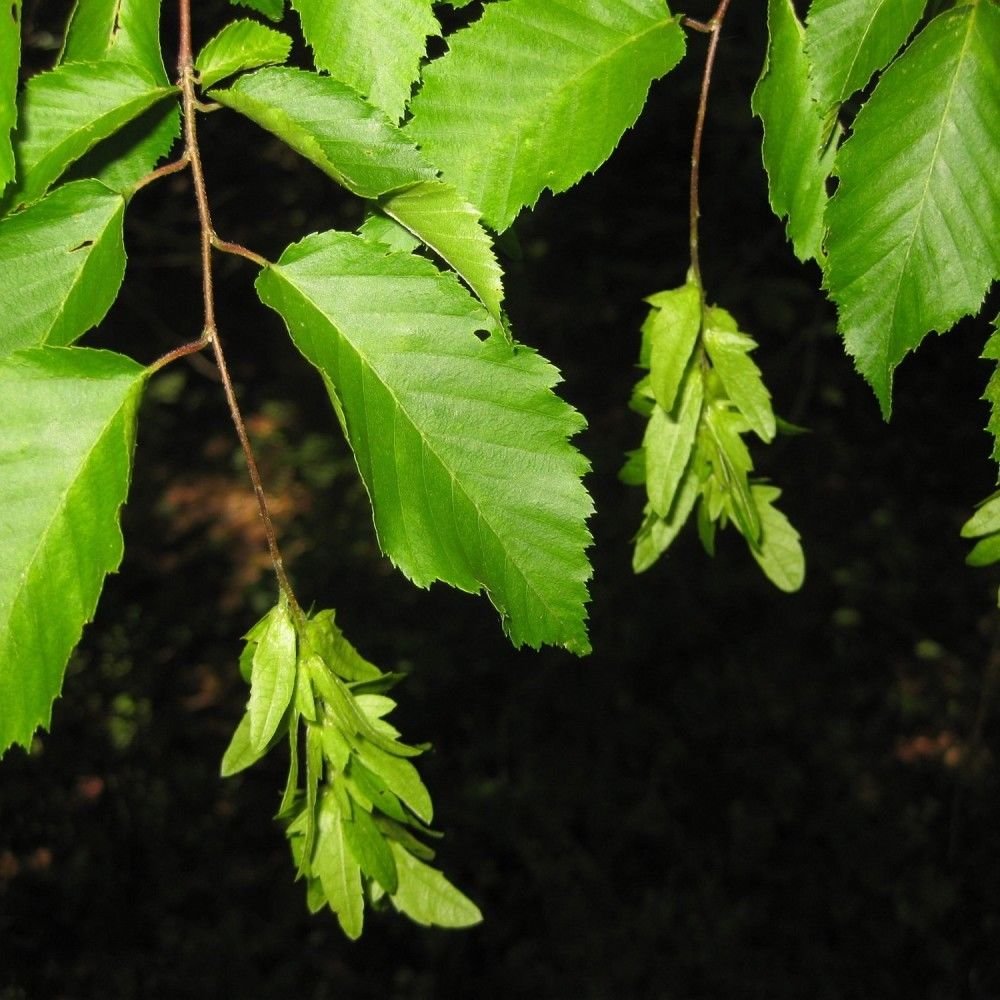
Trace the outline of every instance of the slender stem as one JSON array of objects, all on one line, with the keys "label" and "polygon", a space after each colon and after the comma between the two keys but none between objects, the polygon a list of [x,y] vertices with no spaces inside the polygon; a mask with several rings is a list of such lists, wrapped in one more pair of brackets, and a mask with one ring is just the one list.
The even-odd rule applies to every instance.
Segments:
[{"label": "slender stem", "polygon": [[[255,456],[235,393],[216,325],[212,262],[212,246],[220,244],[230,252],[237,252],[263,265],[268,262],[242,247],[219,240],[213,226],[197,135],[196,115],[199,107],[195,87],[195,74],[191,41],[191,0],[179,0],[180,26],[179,36],[178,73],[182,94],[185,143],[185,155],[189,162],[199,217],[204,320],[202,337],[197,341],[178,349],[180,357],[210,344],[219,371],[231,417],[242,447],[264,527],[268,548],[280,589],[285,596],[293,615],[300,620],[304,617],[286,573]],[[156,364],[168,363],[164,358]]]},{"label": "slender stem", "polygon": [[707,26],[697,22],[688,25],[696,30],[702,31],[706,27],[710,36],[702,79],[692,147],[689,215],[691,270],[696,284],[701,287],[701,274],[699,254],[699,234],[698,223],[700,214],[699,199],[699,188],[702,142],[713,68],[722,24],[730,4],[731,0],[721,0]]},{"label": "slender stem", "polygon": [[186,169],[189,165],[190,161],[186,150],[179,159],[164,165],[150,172],[133,185],[131,192],[133,194],[137,191],[161,178]]},{"label": "slender stem", "polygon": [[205,335],[196,340],[180,346],[170,351],[163,355],[149,366],[150,373],[154,373],[169,364],[181,358],[198,352],[202,350],[208,345],[209,341]]},{"label": "slender stem", "polygon": [[711,24],[688,17],[683,17],[681,23],[683,26],[702,33],[711,33],[712,29]]},{"label": "slender stem", "polygon": [[260,255],[239,244],[223,240],[218,235],[213,232],[211,236],[213,247],[222,252],[242,257],[249,260],[262,267],[267,266],[270,262]]}]

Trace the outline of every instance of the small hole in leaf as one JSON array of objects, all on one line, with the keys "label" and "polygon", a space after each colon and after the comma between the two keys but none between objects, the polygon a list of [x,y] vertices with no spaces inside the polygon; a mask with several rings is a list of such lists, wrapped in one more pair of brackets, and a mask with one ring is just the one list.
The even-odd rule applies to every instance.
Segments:
[{"label": "small hole in leaf", "polygon": [[71,248],[69,252],[73,253],[83,249],[88,248],[94,245],[94,240],[85,240],[76,246]]},{"label": "small hole in leaf", "polygon": [[475,331],[476,336],[482,341],[488,341],[491,335],[488,330],[480,329]]},{"label": "small hole in leaf", "polygon": [[17,3],[12,3],[11,8],[11,17],[15,24],[18,23],[18,16],[19,12]]}]

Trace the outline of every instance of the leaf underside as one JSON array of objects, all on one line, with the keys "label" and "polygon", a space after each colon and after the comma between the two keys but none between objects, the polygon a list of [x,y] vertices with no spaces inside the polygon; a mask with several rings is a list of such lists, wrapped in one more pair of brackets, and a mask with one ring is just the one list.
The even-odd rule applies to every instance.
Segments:
[{"label": "leaf underside", "polygon": [[803,52],[803,30],[790,0],[770,0],[768,11],[769,44],[765,68],[752,96],[751,107],[764,126],[763,158],[768,177],[770,202],[776,215],[787,218],[787,228],[796,256],[803,261],[822,256],[823,216],[827,204],[826,181],[831,171],[836,148],[835,142],[827,143],[823,115],[810,95],[809,66]]},{"label": "leaf underside", "polygon": [[482,921],[482,915],[477,906],[447,881],[441,873],[415,858],[401,845],[394,841],[390,845],[398,871],[399,887],[392,899],[394,906],[421,925],[458,928],[471,926]]},{"label": "leaf underside", "polygon": [[507,228],[522,207],[534,205],[544,188],[561,193],[603,163],[638,116],[652,81],[667,73],[684,55],[683,31],[661,0],[620,0],[616,4],[582,3],[577,0],[513,0],[487,5],[480,20],[449,37],[449,52],[425,68],[423,86],[411,104],[412,118],[406,129],[462,196],[481,211],[486,222],[499,232]]},{"label": "leaf underside", "polygon": [[199,74],[200,85],[206,88],[235,73],[273,63],[284,63],[288,57],[292,42],[290,37],[251,20],[243,19],[229,23],[202,48],[195,61],[195,67]]},{"label": "leaf underside", "polygon": [[440,32],[430,0],[292,0],[292,6],[299,14],[303,35],[313,51],[316,68],[349,85],[396,122],[401,118],[425,53],[427,38]]},{"label": "leaf underside", "polygon": [[463,201],[452,186],[435,180],[420,183],[384,198],[380,202],[381,209],[415,235],[450,265],[479,297],[494,318],[501,322],[502,272],[492,249],[492,242],[480,224],[478,211]]},{"label": "leaf underside", "polygon": [[212,90],[210,97],[250,118],[273,133],[353,193],[370,200],[399,188],[434,178],[437,172],[424,162],[412,140],[399,131],[381,110],[366,103],[354,90],[337,80],[293,68],[271,67],[244,76],[226,90]]},{"label": "leaf underside", "polygon": [[338,232],[315,235],[289,248],[278,263],[261,273],[257,285],[262,300],[282,315],[297,346],[326,378],[373,504],[376,527],[383,550],[420,587],[440,579],[470,593],[486,589],[515,645],[559,644],[581,654],[589,649],[584,622],[590,569],[584,552],[591,540],[584,522],[593,508],[580,480],[588,464],[566,441],[583,427],[583,419],[550,391],[559,374],[532,350],[507,344],[497,334],[483,340],[476,334],[496,326],[453,276],[439,273],[429,261]]},{"label": "leaf underside", "polygon": [[250,118],[276,135],[351,192],[366,199],[379,199],[379,207],[420,239],[459,273],[498,321],[501,317],[502,280],[490,239],[479,223],[479,212],[463,200],[453,187],[436,178],[437,171],[425,162],[411,139],[383,114],[338,80],[291,68],[270,68],[245,76],[229,89],[210,93],[213,98]]},{"label": "leaf underside", "polygon": [[124,274],[125,260],[122,232],[125,199],[96,181],[80,181],[63,185],[26,210],[0,221],[0,314],[5,318],[0,331],[0,357],[21,349],[46,344],[65,347],[101,320],[116,297]]},{"label": "leaf underside", "polygon": [[159,40],[160,0],[77,0],[68,25],[59,63],[88,62],[107,60],[129,63],[140,67],[158,82],[164,84],[168,82],[162,59]]},{"label": "leaf underside", "polygon": [[66,64],[52,71],[34,76],[26,85],[15,147],[18,164],[18,181],[7,196],[13,205],[28,204],[37,199],[71,164],[103,139],[111,135],[173,92],[174,88],[159,84],[144,71],[129,64],[112,62]]},{"label": "leaf underside", "polygon": [[0,360],[0,513],[0,752],[14,742],[28,746],[35,728],[49,724],[52,702],[59,692],[66,663],[85,623],[92,618],[105,574],[116,570],[124,550],[117,517],[129,484],[137,402],[145,370],[127,358],[112,353],[79,348],[37,348]]},{"label": "leaf underside", "polygon": [[824,111],[846,100],[868,83],[874,73],[885,67],[903,44],[916,25],[926,5],[926,0],[814,0],[808,14],[805,42],[805,48],[811,67],[812,91],[820,107]]},{"label": "leaf underside", "polygon": [[[108,61],[132,64],[139,67],[164,87],[169,83],[159,46],[160,0],[79,0],[69,24],[59,63]],[[126,193],[167,154],[180,132],[180,109],[175,103],[152,107],[100,142],[70,169],[69,176],[97,178],[114,190]]]},{"label": "leaf underside", "polygon": [[856,117],[852,137],[841,147],[835,166],[841,182],[828,207],[828,264],[825,284],[838,307],[839,326],[860,373],[872,384],[886,417],[891,411],[892,370],[932,330],[945,332],[962,316],[977,310],[1000,267],[1000,77],[1000,8],[990,2],[955,8],[935,18],[883,76],[871,98]]}]

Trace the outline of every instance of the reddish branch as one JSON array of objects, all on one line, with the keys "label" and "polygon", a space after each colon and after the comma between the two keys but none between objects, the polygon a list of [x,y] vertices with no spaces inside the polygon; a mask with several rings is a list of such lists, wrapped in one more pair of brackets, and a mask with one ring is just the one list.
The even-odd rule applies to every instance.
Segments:
[{"label": "reddish branch", "polygon": [[241,246],[220,239],[214,230],[198,143],[196,113],[203,106],[196,97],[195,72],[191,36],[191,0],[179,0],[179,45],[177,71],[182,98],[184,126],[184,152],[178,160],[152,172],[136,185],[136,190],[162,177],[190,167],[199,219],[204,320],[201,338],[177,348],[160,358],[152,367],[154,371],[179,358],[211,346],[234,425],[242,447],[262,520],[270,556],[280,588],[295,616],[303,616],[286,573],[255,456],[235,394],[216,325],[212,263],[212,248],[242,256],[261,266],[268,264],[264,258]]},{"label": "reddish branch", "polygon": [[710,35],[703,73],[692,146],[689,215],[691,270],[696,284],[701,288],[701,274],[699,252],[699,237],[698,222],[700,214],[699,197],[700,166],[703,134],[712,75],[722,24],[732,0],[721,0],[710,21],[705,23],[686,18],[682,22],[685,26]]}]

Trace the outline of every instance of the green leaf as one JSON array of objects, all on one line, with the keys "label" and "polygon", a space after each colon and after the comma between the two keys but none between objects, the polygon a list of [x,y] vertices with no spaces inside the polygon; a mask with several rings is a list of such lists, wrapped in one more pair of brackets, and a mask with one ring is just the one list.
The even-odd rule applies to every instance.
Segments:
[{"label": "green leaf", "polygon": [[979,540],[968,554],[965,561],[968,565],[979,567],[989,565],[1000,561],[1000,533],[994,533]]},{"label": "green leaf", "polygon": [[752,110],[761,120],[764,128],[763,159],[768,178],[771,208],[779,218],[787,218],[787,233],[799,260],[822,259],[823,217],[827,202],[826,183],[832,169],[840,132],[837,128],[832,135],[822,112],[811,96],[808,61],[803,50],[804,31],[796,16],[792,0],[770,0],[768,10],[769,45],[765,65],[751,99]]},{"label": "green leaf", "polygon": [[264,756],[270,748],[270,743],[261,748],[255,746],[251,740],[251,722],[249,713],[245,713],[233,734],[221,761],[220,775],[224,778],[234,775],[250,767]]},{"label": "green leaf", "polygon": [[383,719],[396,707],[396,702],[386,696],[379,694],[363,694],[355,697],[355,703],[368,720],[372,722]]},{"label": "green leaf", "polygon": [[395,858],[399,883],[396,893],[390,897],[395,907],[420,925],[456,928],[472,926],[482,921],[482,914],[476,905],[457,889],[438,871],[413,857],[406,849],[392,840],[389,845]]},{"label": "green leaf", "polygon": [[769,393],[762,380],[760,370],[749,356],[749,352],[757,346],[756,342],[746,334],[717,329],[707,326],[704,336],[705,345],[713,365],[721,380],[728,397],[744,416],[751,429],[765,442],[773,441],[776,431],[776,423]]},{"label": "green leaf", "polygon": [[[437,853],[411,833],[407,826],[388,817],[376,814],[373,818],[376,824],[389,840],[402,846],[412,855],[422,860],[433,861]],[[423,833],[430,835],[430,831],[422,829]],[[411,819],[406,823],[413,823]]]},{"label": "green leaf", "polygon": [[285,786],[276,816],[276,818],[284,820],[295,814],[300,798],[298,786],[299,766],[299,716],[293,715],[291,722],[287,729],[289,748],[289,768]]},{"label": "green leaf", "polygon": [[995,493],[980,505],[974,515],[962,526],[961,533],[962,538],[972,538],[1000,531],[1000,493]]},{"label": "green leaf", "polygon": [[361,738],[355,744],[356,753],[362,765],[370,771],[385,784],[386,788],[406,804],[414,814],[426,823],[431,823],[433,816],[433,805],[429,794],[415,767],[407,760],[387,752]]},{"label": "green leaf", "polygon": [[655,311],[651,315],[649,325],[643,336],[648,336],[649,352],[650,383],[655,399],[668,414],[672,412],[701,327],[702,299],[700,288],[693,283],[668,292],[663,292],[647,300],[654,304]]},{"label": "green leaf", "polygon": [[633,572],[637,574],[648,570],[670,546],[686,523],[701,491],[701,484],[692,462],[688,468],[675,494],[672,506],[666,517],[660,517],[648,503],[644,511],[644,520],[636,537],[632,564]]},{"label": "green leaf", "polygon": [[244,635],[245,645],[240,655],[239,666],[241,675],[247,684],[251,684],[253,656],[258,642],[265,632],[272,618],[278,613],[279,605],[275,605],[252,626]]},{"label": "green leaf", "polygon": [[207,88],[235,73],[273,63],[284,63],[289,55],[292,41],[289,36],[264,26],[254,21],[244,19],[229,23],[202,48],[195,61],[195,67],[199,74],[201,87]]},{"label": "green leaf", "polygon": [[391,253],[344,233],[316,234],[289,248],[278,263],[262,272],[256,285],[262,300],[282,315],[298,348],[323,373],[342,411],[347,434],[374,507],[375,521],[382,549],[420,587],[439,579],[470,592],[486,589],[515,645],[559,644],[581,653],[588,649],[584,620],[590,570],[584,553],[591,540],[584,522],[593,508],[579,480],[588,464],[566,441],[583,426],[583,419],[550,391],[558,376],[554,368],[528,348],[508,345],[495,335],[483,341],[475,334],[494,325],[453,276],[440,274],[425,258]]},{"label": "green leaf", "polygon": [[367,799],[384,814],[400,822],[407,822],[407,817],[399,800],[386,786],[384,781],[367,768],[356,758],[352,756],[347,771],[347,780],[353,784],[359,793]]},{"label": "green leaf", "polygon": [[[163,63],[159,42],[160,0],[76,0],[59,63],[113,61],[133,64],[145,71],[159,84],[166,86],[169,82]],[[80,158],[70,172],[70,176],[98,179],[114,190],[127,194],[169,151],[180,132],[180,113],[176,101],[167,105],[156,105],[141,114]]]},{"label": "green leaf", "polygon": [[66,64],[52,71],[32,77],[26,85],[15,149],[18,162],[18,181],[6,198],[14,206],[36,201],[70,164],[101,140],[113,134],[150,107],[175,92],[175,88],[159,84],[144,71],[128,64],[112,62]]},{"label": "green leaf", "polygon": [[398,252],[410,252],[416,249],[421,245],[422,241],[397,221],[378,211],[371,211],[356,233],[370,243],[380,243],[390,250]]},{"label": "green leaf", "polygon": [[[983,397],[990,405],[990,416],[987,426],[987,430],[993,437],[992,459],[1000,464],[1000,363],[994,369],[988,383]],[[982,358],[1000,362],[1000,315],[994,322],[994,332],[990,337],[984,347]]]},{"label": "green leaf", "polygon": [[645,459],[647,491],[651,507],[661,517],[666,517],[671,509],[677,489],[688,465],[701,418],[704,395],[704,384],[700,370],[693,365],[684,384],[676,418],[670,416],[658,405],[651,416],[643,441]]},{"label": "green leaf", "polygon": [[146,371],[129,359],[109,352],[70,348],[37,348],[0,359],[0,529],[0,753],[14,741],[28,747],[35,728],[49,724],[52,703],[60,689],[66,662],[86,622],[92,618],[105,575],[118,567],[124,548],[117,518],[129,484],[136,409]]},{"label": "green leaf", "polygon": [[212,90],[210,97],[253,120],[277,136],[354,194],[374,199],[386,193],[435,176],[435,170],[424,162],[412,140],[395,127],[382,111],[368,104],[353,89],[331,78],[288,67],[270,67],[242,77],[227,90]]},{"label": "green leaf", "polygon": [[[753,467],[749,453],[740,435],[742,419],[719,403],[714,403],[705,407],[705,424],[715,448],[715,459],[713,463],[722,495],[723,504],[740,531],[752,547],[759,547],[762,529],[757,505],[754,501],[747,476]],[[716,515],[713,511],[713,521]]]},{"label": "green leaf", "polygon": [[326,757],[338,772],[342,772],[347,768],[351,758],[351,746],[337,725],[331,722],[322,726],[322,740],[324,753]]},{"label": "green leaf", "polygon": [[903,44],[916,25],[926,4],[926,0],[813,0],[809,10],[805,38],[805,49],[811,68],[813,94],[821,109],[825,110],[846,100],[868,83],[874,73],[885,67]]},{"label": "green leaf", "polygon": [[335,623],[335,614],[333,610],[325,610],[317,613],[307,621],[304,631],[306,643],[320,658],[327,667],[344,680],[350,682],[373,680],[381,677],[382,673],[377,667],[361,656]]},{"label": "green leaf", "polygon": [[645,454],[643,448],[637,448],[626,453],[626,460],[619,472],[619,479],[627,485],[640,486],[646,486],[646,475]]},{"label": "green leaf", "polygon": [[320,800],[318,820],[318,830],[312,867],[319,878],[327,901],[337,915],[341,928],[350,939],[355,940],[360,936],[363,926],[364,905],[360,866],[351,853],[346,842],[341,811],[332,792],[324,791]]},{"label": "green leaf", "polygon": [[155,81],[164,85],[168,83],[160,48],[160,0],[76,0],[67,28],[59,63],[113,61],[129,63],[146,71]]},{"label": "green leaf", "polygon": [[498,322],[502,322],[501,301],[503,297],[502,272],[494,254],[491,240],[480,224],[478,211],[463,201],[454,188],[439,181],[425,181],[384,198],[379,202],[381,209],[414,234],[452,267],[480,299]]},{"label": "green leaf", "polygon": [[401,118],[409,98],[412,84],[419,76],[421,60],[425,57],[427,37],[441,33],[430,0],[291,0],[300,17],[303,35],[313,51],[316,68],[327,71],[336,79],[349,85],[396,122]]},{"label": "green leaf", "polygon": [[10,135],[17,122],[17,109],[16,100],[20,62],[21,22],[21,0],[12,0],[8,15],[0,17],[0,195],[6,184],[15,177],[15,160]]},{"label": "green leaf", "polygon": [[324,769],[323,757],[324,753],[322,730],[320,726],[309,724],[305,725],[306,771],[305,798],[306,804],[303,816],[304,822],[303,864],[299,868],[300,874],[309,874],[317,832],[317,814],[320,790]]},{"label": "green leaf", "polygon": [[[77,0],[59,59],[60,63],[105,61],[130,63],[146,71],[156,82],[165,86],[170,82],[163,66],[159,40],[160,0]],[[144,112],[82,156],[71,171],[71,176],[96,178],[113,190],[125,194],[167,154],[180,132],[180,108],[173,101],[170,106],[157,105]]]},{"label": "green leaf", "polygon": [[326,669],[317,657],[310,657],[307,663],[310,676],[318,692],[326,702],[340,727],[348,737],[361,736],[390,754],[407,757],[420,755],[422,749],[401,744],[385,736],[371,724],[355,704],[353,697],[342,681]]},{"label": "green leaf", "polygon": [[397,890],[398,882],[396,867],[392,853],[382,833],[375,824],[371,816],[361,805],[355,804],[349,816],[342,809],[343,832],[348,848],[364,874],[378,882],[386,892],[392,894]]},{"label": "green leaf", "polygon": [[464,198],[479,209],[487,223],[499,232],[507,228],[523,206],[533,206],[543,189],[562,192],[603,163],[641,111],[651,82],[669,71],[683,56],[685,45],[683,31],[662,0],[621,0],[615,4],[562,0],[511,0],[486,6],[482,18],[448,38],[449,52],[425,68],[423,87],[411,103],[412,119],[406,129]]},{"label": "green leaf", "polygon": [[122,231],[125,200],[96,181],[81,181],[64,185],[24,211],[0,221],[0,313],[4,318],[0,333],[0,357],[22,348],[50,344],[54,346],[68,345],[102,319],[118,293],[124,273],[125,259]]},{"label": "green leaf", "polygon": [[137,183],[146,176],[171,149],[180,133],[180,108],[176,101],[157,104],[126,124],[123,128],[100,142],[72,165],[64,176],[69,179],[92,177],[130,198]]},{"label": "green leaf", "polygon": [[838,190],[828,206],[828,265],[825,282],[838,308],[840,330],[861,374],[872,384],[886,418],[891,410],[892,371],[930,330],[947,331],[961,316],[977,310],[1000,265],[1000,114],[993,113],[1000,88],[1000,8],[991,2],[957,7],[935,18],[883,76],[872,96],[856,117],[853,134],[837,154]]},{"label": "green leaf", "polygon": [[286,601],[282,600],[258,642],[253,657],[250,696],[248,710],[250,721],[250,741],[255,750],[262,751],[275,735],[293,695],[296,676],[296,633]]},{"label": "green leaf", "polygon": [[280,21],[284,15],[285,0],[230,0],[231,5],[239,5],[253,10],[274,22]]},{"label": "green leaf", "polygon": [[749,546],[751,553],[769,579],[782,591],[793,592],[801,588],[805,573],[805,561],[798,534],[785,515],[774,507],[773,503],[781,494],[780,490],[769,485],[753,484],[751,490],[761,524],[760,547]]}]

